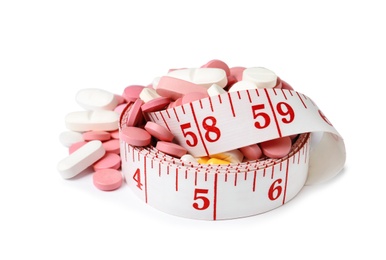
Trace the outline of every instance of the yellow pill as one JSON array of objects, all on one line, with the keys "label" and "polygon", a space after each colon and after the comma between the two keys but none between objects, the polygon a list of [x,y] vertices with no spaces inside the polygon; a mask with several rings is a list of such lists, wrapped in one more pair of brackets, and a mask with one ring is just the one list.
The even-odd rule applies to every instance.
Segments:
[{"label": "yellow pill", "polygon": [[205,163],[213,165],[215,164],[219,165],[217,164],[226,164],[224,165],[229,164],[231,163],[228,161],[223,160],[215,158],[211,158]]},{"label": "yellow pill", "polygon": [[204,157],[198,158],[197,161],[199,164],[207,164],[207,161],[211,158],[206,156]]}]

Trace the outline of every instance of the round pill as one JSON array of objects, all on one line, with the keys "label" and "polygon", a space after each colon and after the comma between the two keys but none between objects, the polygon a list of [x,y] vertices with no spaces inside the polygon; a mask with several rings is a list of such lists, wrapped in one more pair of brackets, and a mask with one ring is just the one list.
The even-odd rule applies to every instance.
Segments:
[{"label": "round pill", "polygon": [[119,169],[121,165],[121,159],[119,155],[115,153],[109,153],[107,152],[103,157],[93,164],[93,169],[96,171],[103,169]]},{"label": "round pill", "polygon": [[177,144],[171,142],[159,141],[158,141],[155,148],[162,152],[179,158],[188,152],[187,151],[184,147],[183,147]]},{"label": "round pill", "polygon": [[261,148],[256,144],[254,144],[240,148],[239,149],[242,154],[249,160],[256,160],[260,158],[261,158],[262,154]]},{"label": "round pill", "polygon": [[243,80],[254,82],[258,88],[272,88],[276,85],[277,79],[277,77],[275,73],[263,67],[255,67],[251,68],[246,68],[243,72]]},{"label": "round pill", "polygon": [[150,144],[151,140],[151,135],[145,130],[141,128],[135,127],[126,127],[121,129],[120,136],[122,140],[131,145],[136,146],[146,146]]},{"label": "round pill", "polygon": [[282,85],[282,89],[293,90],[294,90],[288,83],[282,80],[281,81]]},{"label": "round pill", "polygon": [[119,139],[113,139],[106,141],[102,142],[102,146],[103,146],[106,152],[114,153],[119,154],[120,152],[120,143]]},{"label": "round pill", "polygon": [[169,141],[169,142],[173,140],[174,136],[168,129],[162,126],[151,121],[148,121],[144,127],[146,131],[156,138],[162,141]]},{"label": "round pill", "polygon": [[169,104],[170,103],[170,99],[166,97],[160,97],[150,100],[141,106],[142,111],[147,113],[148,112],[153,112],[165,109]]},{"label": "round pill", "polygon": [[118,189],[122,185],[123,179],[122,173],[120,171],[113,169],[102,169],[95,172],[94,171],[93,178],[93,182],[96,187],[101,190],[106,191],[110,191]]},{"label": "round pill", "polygon": [[291,138],[288,136],[284,137],[283,137],[263,142],[259,144],[261,148],[263,153],[268,157],[276,159],[281,158],[285,156],[290,152],[292,145]]},{"label": "round pill", "polygon": [[138,85],[130,85],[125,88],[124,91],[122,95],[128,103],[129,102],[133,102],[137,100],[138,99],[141,92],[145,87],[146,86]]},{"label": "round pill", "polygon": [[137,126],[138,123],[143,117],[141,109],[141,106],[145,103],[140,99],[138,97],[132,105],[128,113],[127,118],[126,125],[129,126]]},{"label": "round pill", "polygon": [[190,92],[182,97],[182,99],[181,104],[185,104],[190,103],[194,101],[208,97],[209,95],[205,93],[197,92]]},{"label": "round pill", "polygon": [[230,69],[228,65],[224,62],[220,60],[216,59],[214,59],[205,64],[206,65],[201,66],[201,68],[218,68],[224,70],[227,76],[230,76]]},{"label": "round pill", "polygon": [[119,130],[115,130],[115,131],[110,132],[111,138],[115,139],[119,139]]},{"label": "round pill", "polygon": [[230,74],[235,77],[237,81],[241,81],[243,76],[243,71],[247,68],[243,67],[231,67],[230,70]]},{"label": "round pill", "polygon": [[103,131],[88,131],[83,133],[83,138],[85,141],[98,140],[102,141],[106,141],[112,138],[109,132]]}]

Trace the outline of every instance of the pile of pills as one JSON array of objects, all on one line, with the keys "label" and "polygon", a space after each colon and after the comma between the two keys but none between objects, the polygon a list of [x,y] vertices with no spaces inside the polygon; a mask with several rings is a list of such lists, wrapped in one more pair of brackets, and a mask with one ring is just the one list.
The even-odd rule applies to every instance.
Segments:
[{"label": "pile of pills", "polygon": [[[59,138],[62,144],[69,149],[69,155],[58,163],[57,168],[63,178],[68,179],[75,177],[86,169],[92,167],[94,185],[99,189],[107,191],[114,190],[121,186],[123,179],[121,171],[120,140],[132,146],[151,146],[161,152],[191,164],[225,165],[255,160],[261,160],[281,158],[289,154],[297,136],[288,136],[223,152],[205,157],[196,158],[189,154],[187,150],[176,141],[173,134],[166,128],[151,121],[148,116],[149,113],[179,106],[201,99],[236,91],[267,88],[286,89],[292,90],[291,86],[277,76],[274,72],[262,67],[230,67],[221,60],[212,60],[198,68],[171,69],[163,76],[155,78],[152,83],[146,86],[134,85],[126,87],[121,95],[115,94],[105,90],[91,88],[80,90],[76,95],[76,101],[84,110],[68,113],[65,118],[65,124],[68,130],[61,133]],[[127,117],[119,132],[118,130],[120,115],[127,111]],[[181,125],[181,131],[186,135],[185,128]],[[216,132],[209,138],[216,139]]]}]

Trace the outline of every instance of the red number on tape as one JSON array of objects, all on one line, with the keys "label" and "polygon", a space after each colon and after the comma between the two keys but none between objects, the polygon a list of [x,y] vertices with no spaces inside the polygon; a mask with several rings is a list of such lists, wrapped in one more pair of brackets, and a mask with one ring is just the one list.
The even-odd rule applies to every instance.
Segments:
[{"label": "red number on tape", "polygon": [[278,178],[280,179],[275,180],[271,185],[268,192],[268,196],[271,201],[275,200],[280,197],[280,196],[282,192],[282,187],[280,185],[282,181],[282,179]]},{"label": "red number on tape", "polygon": [[266,109],[264,104],[258,104],[252,106],[253,119],[261,118],[262,122],[260,121],[256,121],[254,124],[256,128],[261,129],[266,128],[270,123],[270,118],[268,114],[264,112],[259,112],[258,110]]},{"label": "red number on tape", "polygon": [[[203,127],[206,131],[207,130],[205,134],[205,139],[210,142],[215,142],[220,138],[221,134],[220,129],[215,126],[217,122],[217,120],[212,116],[207,116],[203,121]],[[211,137],[210,133],[214,133],[214,138]],[[212,122],[210,123],[210,125],[208,121]]]},{"label": "red number on tape", "polygon": [[191,124],[189,123],[185,123],[180,126],[183,134],[185,138],[188,136],[190,136],[191,140],[186,140],[187,145],[191,147],[195,147],[197,145],[198,141],[198,139],[195,133],[190,131],[184,131],[187,129],[191,128]]},{"label": "red number on tape", "polygon": [[201,206],[197,202],[193,203],[193,207],[197,210],[204,210],[208,208],[210,204],[210,202],[208,198],[199,194],[206,194],[208,193],[208,189],[200,189],[196,188],[194,192],[194,200],[200,200],[202,201]]},{"label": "red number on tape", "polygon": [[282,118],[282,122],[287,124],[292,122],[294,120],[295,114],[293,108],[287,103],[283,102],[279,102],[276,107],[277,111],[281,116],[285,117],[286,118]]},{"label": "red number on tape", "polygon": [[142,185],[141,180],[140,170],[138,167],[134,174],[132,178],[133,178],[133,180],[138,184],[136,185],[141,191],[142,189],[143,183]]}]

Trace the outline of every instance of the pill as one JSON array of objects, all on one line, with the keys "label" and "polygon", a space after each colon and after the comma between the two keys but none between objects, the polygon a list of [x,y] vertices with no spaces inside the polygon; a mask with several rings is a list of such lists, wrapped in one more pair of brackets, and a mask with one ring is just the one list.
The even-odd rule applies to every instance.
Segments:
[{"label": "pill", "polygon": [[85,141],[98,140],[102,141],[106,141],[112,138],[109,132],[103,131],[88,131],[83,133],[83,138]]},{"label": "pill", "polygon": [[294,90],[288,83],[282,80],[281,81],[282,85],[282,89],[293,90]]},{"label": "pill", "polygon": [[146,103],[151,100],[161,97],[157,92],[155,89],[146,87],[140,92],[139,97],[144,103]]},{"label": "pill", "polygon": [[282,82],[280,78],[278,77],[277,76],[277,81],[275,87],[273,88],[277,89],[281,89],[282,87]]},{"label": "pill", "polygon": [[61,176],[65,179],[69,179],[74,177],[97,161],[104,156],[105,152],[102,145],[102,142],[98,140],[87,142],[87,143],[71,154],[65,158],[60,161],[57,166],[57,170],[60,172]]},{"label": "pill", "polygon": [[240,67],[240,66],[238,67],[231,67],[230,70],[230,75],[231,75],[235,77],[237,81],[241,81],[243,76],[243,71],[247,68],[243,67]]},{"label": "pill", "polygon": [[226,73],[223,69],[213,68],[189,68],[185,69],[175,70],[168,73],[167,76],[187,81],[203,87],[208,88],[213,84],[217,84],[224,88],[227,84],[227,77]]},{"label": "pill", "polygon": [[223,88],[216,84],[213,84],[212,86],[208,88],[207,92],[209,96],[213,97],[214,96],[220,95],[226,93],[226,92]]},{"label": "pill", "polygon": [[120,188],[123,182],[123,177],[121,172],[117,170],[113,169],[102,169],[93,173],[93,184],[99,189],[105,191],[111,191]]},{"label": "pill", "polygon": [[227,77],[228,82],[226,88],[229,88],[230,87],[237,82],[239,81],[233,76],[231,75]]},{"label": "pill", "polygon": [[182,97],[181,104],[185,104],[190,103],[194,101],[199,100],[205,98],[209,96],[207,93],[195,92],[190,92]]},{"label": "pill", "polygon": [[223,160],[215,158],[210,158],[206,163],[206,164],[215,165],[226,165],[231,163],[228,161]]},{"label": "pill", "polygon": [[73,131],[77,131],[81,132],[93,130],[110,131],[118,129],[119,114],[113,111],[105,110],[95,110],[93,111],[78,111],[70,113],[65,116],[65,124],[68,129]]},{"label": "pill", "polygon": [[197,160],[199,164],[207,164],[207,161],[211,158],[207,156],[203,156],[205,157],[201,157],[197,159]]},{"label": "pill", "polygon": [[120,95],[116,94],[114,94],[115,98],[117,101],[117,105],[119,105],[125,103],[126,101],[124,97]]},{"label": "pill", "polygon": [[69,154],[71,154],[87,143],[87,141],[82,141],[75,143],[70,146],[69,149]]},{"label": "pill", "polygon": [[114,130],[116,131],[112,131],[110,132],[111,138],[115,139],[119,139],[119,130]]},{"label": "pill", "polygon": [[70,147],[72,144],[83,141],[84,140],[83,137],[82,133],[73,131],[65,131],[59,134],[59,141],[66,147]]},{"label": "pill", "polygon": [[120,143],[119,139],[113,139],[106,141],[102,142],[102,144],[106,152],[114,153],[119,154],[120,152]]},{"label": "pill", "polygon": [[142,112],[147,113],[162,110],[167,108],[167,107],[170,103],[170,99],[166,97],[160,97],[153,99],[142,105],[141,108]]},{"label": "pill", "polygon": [[158,141],[156,145],[156,149],[166,154],[180,158],[182,156],[187,153],[187,150],[183,147],[177,144],[171,142],[159,141]]},{"label": "pill", "polygon": [[230,76],[230,69],[228,65],[224,62],[220,60],[216,59],[214,59],[205,64],[206,65],[201,66],[201,68],[216,68],[224,70],[227,76]]},{"label": "pill", "polygon": [[141,128],[137,127],[124,127],[123,129],[122,127],[120,134],[120,138],[127,143],[134,146],[146,146],[150,144],[151,140],[151,135],[145,130]]},{"label": "pill", "polygon": [[288,136],[284,137],[278,138],[275,139],[259,143],[260,147],[262,151],[267,157],[274,158],[274,159],[281,158],[285,156],[290,152],[292,145],[291,138]]},{"label": "pill", "polygon": [[233,92],[240,91],[244,90],[257,89],[257,85],[253,82],[245,80],[241,80],[243,81],[239,81],[234,84],[229,88],[228,92]]},{"label": "pill", "polygon": [[137,98],[131,106],[129,112],[128,110],[126,124],[128,126],[137,126],[140,121],[141,121],[143,117],[141,107],[144,103],[140,98]]},{"label": "pill", "polygon": [[103,169],[119,169],[121,165],[121,159],[119,155],[115,153],[112,153],[106,152],[105,155],[92,165],[95,172],[96,171]]},{"label": "pill", "polygon": [[145,87],[146,86],[138,85],[130,85],[125,88],[122,95],[128,103],[131,102],[135,102],[139,97],[139,95],[141,92]]},{"label": "pill", "polygon": [[162,126],[151,121],[148,121],[144,127],[146,131],[159,140],[163,141],[167,141],[169,142],[173,140],[174,136],[168,129]]},{"label": "pill", "polygon": [[277,77],[275,73],[263,67],[255,67],[251,68],[247,68],[243,71],[243,75],[242,80],[245,80],[254,82],[258,88],[271,88],[275,87],[277,81]]},{"label": "pill", "polygon": [[215,154],[211,154],[210,157],[213,158],[219,159],[230,162],[231,163],[239,163],[243,161],[243,158],[244,156],[241,151],[240,151],[236,149],[234,150],[228,151],[220,153]]},{"label": "pill", "polygon": [[76,95],[76,102],[82,107],[87,110],[97,110],[101,109],[106,110],[112,110],[117,106],[118,102],[114,94],[104,90],[95,88],[90,88],[86,89],[83,89],[79,91]]},{"label": "pill", "polygon": [[114,109],[114,113],[115,112],[119,114],[121,114],[126,107],[127,105],[127,103],[123,103],[119,105]]},{"label": "pill", "polygon": [[206,93],[208,88],[193,83],[188,81],[168,76],[164,76],[162,77],[161,77],[158,84],[155,88],[160,95],[166,97],[170,98],[173,100],[175,100],[182,97],[190,92],[199,92]]},{"label": "pill", "polygon": [[180,159],[185,163],[195,164],[199,163],[197,161],[192,155],[188,154],[184,154]]},{"label": "pill", "polygon": [[258,144],[253,144],[243,147],[239,148],[240,152],[244,155],[246,159],[251,160],[256,160],[262,157],[262,153],[261,149]]}]

